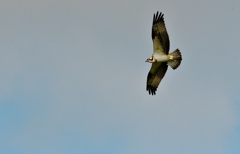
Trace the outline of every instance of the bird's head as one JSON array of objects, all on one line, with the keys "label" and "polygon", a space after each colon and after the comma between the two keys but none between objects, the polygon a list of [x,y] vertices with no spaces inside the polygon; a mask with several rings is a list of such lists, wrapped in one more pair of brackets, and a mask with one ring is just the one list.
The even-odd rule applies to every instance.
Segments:
[{"label": "bird's head", "polygon": [[152,56],[148,58],[145,62],[154,63],[156,61],[154,57]]}]

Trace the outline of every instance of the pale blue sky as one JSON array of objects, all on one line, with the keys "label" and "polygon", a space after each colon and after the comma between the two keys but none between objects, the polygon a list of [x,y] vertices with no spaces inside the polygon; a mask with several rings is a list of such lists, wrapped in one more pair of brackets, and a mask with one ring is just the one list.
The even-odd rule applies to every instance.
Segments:
[{"label": "pale blue sky", "polygon": [[[240,63],[239,41],[240,37],[240,0],[215,0],[201,1],[179,0],[118,1],[102,0],[104,1],[72,0],[61,1],[57,0],[0,0],[0,7],[0,100],[0,154],[36,154],[49,153],[63,154],[67,153],[86,154],[156,154],[160,153],[173,154],[240,154],[240,99],[239,95]],[[146,90],[146,77],[151,65],[144,62],[152,53],[151,27],[153,14],[157,11],[163,12],[170,39],[170,50],[181,49],[183,60],[181,66],[176,70],[169,69],[158,90],[156,96],[149,96]]]}]

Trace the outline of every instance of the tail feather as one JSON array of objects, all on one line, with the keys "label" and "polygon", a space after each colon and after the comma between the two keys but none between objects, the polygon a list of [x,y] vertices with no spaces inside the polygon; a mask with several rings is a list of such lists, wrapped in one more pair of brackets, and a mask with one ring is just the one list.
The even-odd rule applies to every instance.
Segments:
[{"label": "tail feather", "polygon": [[182,59],[181,53],[179,49],[176,49],[176,50],[169,54],[169,55],[173,57],[173,59],[169,61],[168,60],[168,65],[171,66],[172,69],[175,69],[179,67],[181,63]]}]

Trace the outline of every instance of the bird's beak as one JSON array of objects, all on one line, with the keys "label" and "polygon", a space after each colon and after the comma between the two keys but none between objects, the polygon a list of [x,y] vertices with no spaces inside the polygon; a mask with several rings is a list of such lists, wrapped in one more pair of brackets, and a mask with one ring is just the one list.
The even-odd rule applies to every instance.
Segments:
[{"label": "bird's beak", "polygon": [[148,62],[148,60],[144,61],[147,62]]}]

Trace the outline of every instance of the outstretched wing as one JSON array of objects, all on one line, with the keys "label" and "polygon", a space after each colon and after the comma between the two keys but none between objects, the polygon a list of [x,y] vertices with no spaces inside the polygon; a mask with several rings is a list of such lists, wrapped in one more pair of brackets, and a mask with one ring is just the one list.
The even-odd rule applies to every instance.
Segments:
[{"label": "outstretched wing", "polygon": [[152,37],[154,49],[154,53],[165,52],[163,53],[168,54],[169,50],[169,46],[170,46],[168,34],[165,26],[164,19],[164,14],[157,12],[158,13],[154,14],[153,18],[152,33]]},{"label": "outstretched wing", "polygon": [[147,79],[147,83],[146,90],[150,93],[148,94],[155,95],[157,90],[157,89],[167,70],[168,66],[166,62],[162,62],[164,63],[153,63],[151,68],[148,74]]}]

